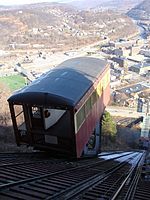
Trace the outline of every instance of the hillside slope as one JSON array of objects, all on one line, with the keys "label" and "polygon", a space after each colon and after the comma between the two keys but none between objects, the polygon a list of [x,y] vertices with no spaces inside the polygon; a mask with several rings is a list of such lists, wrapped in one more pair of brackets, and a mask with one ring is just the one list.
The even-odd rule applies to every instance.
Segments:
[{"label": "hillside slope", "polygon": [[108,36],[111,39],[122,37],[128,37],[136,32],[137,30],[132,21],[126,16],[116,12],[110,11],[97,11],[93,10],[85,11],[79,11],[75,9],[71,6],[65,4],[47,3],[42,3],[40,4],[34,4],[17,8],[13,7],[13,9],[5,10],[0,11],[0,29],[1,27],[0,35],[1,39],[0,42],[1,48],[7,49],[12,47],[19,48],[38,48],[36,47],[51,49],[56,50],[65,50],[69,48],[74,48],[79,47],[83,45],[92,43],[101,40]]},{"label": "hillside slope", "polygon": [[129,16],[135,19],[148,20],[150,20],[150,0],[144,0],[144,1],[129,11],[128,14]]}]

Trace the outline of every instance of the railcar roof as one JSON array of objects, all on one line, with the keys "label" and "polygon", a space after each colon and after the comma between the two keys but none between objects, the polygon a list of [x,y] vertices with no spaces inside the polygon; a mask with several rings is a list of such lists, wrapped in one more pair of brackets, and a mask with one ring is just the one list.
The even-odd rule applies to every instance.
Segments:
[{"label": "railcar roof", "polygon": [[75,58],[65,61],[51,70],[44,74],[39,78],[34,81],[30,84],[19,91],[8,99],[8,101],[16,103],[25,104],[23,103],[38,105],[61,105],[72,106],[76,105],[86,92],[92,85],[103,71],[106,66],[107,62],[103,60],[97,58],[89,57],[78,57],[80,58]]}]

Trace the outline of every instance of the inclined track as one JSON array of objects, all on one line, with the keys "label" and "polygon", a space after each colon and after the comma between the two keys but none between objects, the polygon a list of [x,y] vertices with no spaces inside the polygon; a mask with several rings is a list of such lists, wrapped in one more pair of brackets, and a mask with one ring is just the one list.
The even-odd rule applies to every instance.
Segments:
[{"label": "inclined track", "polygon": [[[135,152],[125,152],[107,156],[103,156],[99,158],[75,161],[55,160],[48,160],[45,158],[42,160],[36,160],[35,162],[27,163],[22,164],[17,161],[17,165],[13,163],[15,165],[10,165],[0,166],[1,173],[1,177],[4,176],[4,182],[2,180],[0,187],[0,199],[5,199],[9,200],[16,199],[29,199],[33,200],[42,199],[71,199],[76,198],[85,199],[91,195],[94,199],[99,187],[102,187],[101,191],[105,191],[102,195],[109,198],[109,197],[115,195],[110,192],[115,191],[118,186],[123,182],[126,176],[141,155],[141,153]],[[96,198],[100,196],[102,194],[97,194]],[[13,175],[13,170],[14,172],[14,178]],[[7,179],[7,184],[5,181]],[[93,190],[92,192],[91,187]]]}]

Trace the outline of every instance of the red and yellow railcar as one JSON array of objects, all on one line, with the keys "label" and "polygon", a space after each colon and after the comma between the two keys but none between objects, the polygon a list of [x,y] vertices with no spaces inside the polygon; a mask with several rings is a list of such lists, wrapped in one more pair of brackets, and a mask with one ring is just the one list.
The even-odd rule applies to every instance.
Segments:
[{"label": "red and yellow railcar", "polygon": [[[109,64],[105,61],[97,58],[89,57],[80,57],[67,60],[48,72],[44,74],[30,84],[14,94],[8,99],[17,145],[27,144],[37,149],[48,151],[52,154],[79,158],[79,157],[89,154],[87,153],[95,154],[98,152],[100,145],[100,120],[105,108],[108,103],[110,96],[110,89],[109,85],[110,81],[110,77]],[[91,140],[93,143],[91,146]]]}]

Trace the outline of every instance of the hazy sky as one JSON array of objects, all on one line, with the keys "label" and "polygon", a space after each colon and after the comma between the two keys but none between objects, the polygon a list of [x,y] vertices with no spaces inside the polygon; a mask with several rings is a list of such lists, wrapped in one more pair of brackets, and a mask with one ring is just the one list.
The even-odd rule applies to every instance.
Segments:
[{"label": "hazy sky", "polygon": [[23,0],[25,1],[21,0],[0,0],[0,5],[11,5],[26,4],[34,3],[45,2],[70,2],[73,0]]}]

